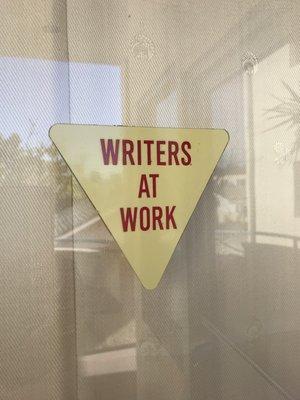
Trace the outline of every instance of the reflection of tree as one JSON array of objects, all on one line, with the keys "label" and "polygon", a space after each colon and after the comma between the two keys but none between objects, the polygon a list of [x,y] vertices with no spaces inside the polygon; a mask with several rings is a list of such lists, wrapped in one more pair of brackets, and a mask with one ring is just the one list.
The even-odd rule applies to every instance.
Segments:
[{"label": "reflection of tree", "polygon": [[278,121],[272,127],[265,130],[265,132],[272,131],[276,128],[283,127],[287,129],[290,128],[295,128],[295,139],[293,144],[291,148],[283,153],[282,155],[286,159],[288,155],[297,157],[297,155],[300,149],[300,97],[289,85],[284,82],[281,82],[286,89],[289,95],[289,98],[280,98],[273,96],[278,102],[277,105],[266,110],[266,114],[269,114],[268,119]]},{"label": "reflection of tree", "polygon": [[0,185],[11,186],[23,185],[30,186],[50,186],[54,187],[61,201],[69,202],[71,181],[68,168],[53,145],[48,147],[42,146],[31,148],[24,146],[19,135],[15,133],[7,138],[0,133]]}]

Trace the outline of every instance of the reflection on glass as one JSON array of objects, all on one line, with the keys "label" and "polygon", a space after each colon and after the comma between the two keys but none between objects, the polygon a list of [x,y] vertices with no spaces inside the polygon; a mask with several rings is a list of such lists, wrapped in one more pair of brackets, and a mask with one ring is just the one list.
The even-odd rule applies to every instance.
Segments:
[{"label": "reflection on glass", "polygon": [[[0,65],[0,185],[1,226],[0,235],[0,317],[0,398],[43,400],[103,399],[224,400],[296,400],[300,394],[299,373],[300,368],[299,223],[300,205],[299,178],[299,2],[264,0],[250,2],[144,1],[135,2],[68,2],[68,22],[62,12],[65,2],[52,1],[40,7],[28,2],[29,13],[15,2],[3,1],[3,22]],[[76,123],[169,126],[226,128],[231,136],[231,144],[214,174],[182,238],[160,285],[153,293],[142,289],[108,231],[57,153],[50,145],[47,132],[50,125],[63,121]],[[59,47],[58,55],[66,48],[62,38],[67,25],[69,53],[79,62],[51,61],[55,46]],[[138,34],[144,48],[155,47],[152,57],[137,57],[131,42]],[[73,286],[73,270],[76,274],[76,297]],[[40,50],[34,56],[31,43]],[[74,313],[74,295],[76,299],[76,319]],[[48,22],[43,12],[51,13]]]}]

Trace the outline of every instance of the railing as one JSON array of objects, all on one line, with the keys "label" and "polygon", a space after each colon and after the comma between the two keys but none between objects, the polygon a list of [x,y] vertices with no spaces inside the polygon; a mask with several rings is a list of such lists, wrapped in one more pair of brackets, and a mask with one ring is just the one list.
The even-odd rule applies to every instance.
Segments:
[{"label": "railing", "polygon": [[[238,247],[228,243],[226,243],[224,236],[228,238],[231,237],[240,237],[239,243],[257,243],[257,237],[260,236],[274,238],[291,240],[292,247],[296,250],[298,250],[298,242],[300,241],[300,237],[298,236],[288,234],[276,233],[272,232],[260,231],[252,232],[244,230],[216,230],[215,233],[217,239],[221,240],[222,245],[239,253],[243,253],[243,249],[239,248]],[[250,240],[254,236],[254,242]]]}]

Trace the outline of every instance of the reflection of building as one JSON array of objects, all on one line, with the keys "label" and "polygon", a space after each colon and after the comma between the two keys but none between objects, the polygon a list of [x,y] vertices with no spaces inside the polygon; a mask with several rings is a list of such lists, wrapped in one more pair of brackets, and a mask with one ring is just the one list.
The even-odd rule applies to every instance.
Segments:
[{"label": "reflection of building", "polygon": [[[95,252],[99,252],[103,249],[108,249],[112,250],[117,247],[112,237],[103,223],[101,223],[99,215],[94,208],[90,206],[84,198],[77,201],[76,218],[77,223],[74,228],[70,229],[72,225],[74,216],[73,213],[73,207],[66,208],[58,212],[55,219],[56,220],[55,251],[62,251]],[[76,241],[73,236],[76,234]]]},{"label": "reflection of building", "polygon": [[[282,45],[290,42],[289,31],[277,30],[282,18],[290,20],[289,10],[276,5],[272,9],[264,2],[260,2],[241,18],[216,45],[211,48],[182,74],[182,81],[178,80],[175,69],[168,68],[140,101],[141,120],[155,120],[157,111],[165,117],[162,121],[170,121],[181,126],[225,127],[231,134],[231,145],[195,213],[199,225],[191,222],[184,238],[188,251],[180,268],[187,270],[187,277],[181,277],[179,288],[187,287],[188,297],[182,307],[189,316],[188,331],[185,344],[189,349],[191,356],[186,358],[190,368],[192,398],[244,398],[267,399],[296,398],[299,392],[299,383],[293,371],[299,370],[299,350],[295,356],[292,349],[299,346],[299,321],[295,313],[295,303],[299,308],[299,300],[295,291],[299,284],[296,271],[299,254],[294,245],[298,227],[291,201],[294,195],[293,165],[286,165],[286,171],[273,160],[279,156],[273,150],[277,139],[272,132],[262,132],[268,120],[265,110],[277,103],[267,89],[274,86],[273,97],[282,92],[281,80],[290,67],[287,62],[295,62],[295,49],[293,44],[293,56],[281,51]],[[282,136],[280,140],[288,150],[295,136],[282,125],[278,130]],[[293,88],[297,86],[298,73],[297,67],[293,71]],[[197,351],[200,342],[207,351],[200,355]],[[203,363],[194,362],[196,352]],[[285,337],[288,344],[283,349],[281,343]],[[165,105],[164,111],[171,110],[170,114],[160,112]],[[212,235],[217,241],[212,244]],[[249,50],[256,52],[255,58]],[[290,248],[284,246],[288,241]],[[212,381],[219,385],[213,386]]]}]

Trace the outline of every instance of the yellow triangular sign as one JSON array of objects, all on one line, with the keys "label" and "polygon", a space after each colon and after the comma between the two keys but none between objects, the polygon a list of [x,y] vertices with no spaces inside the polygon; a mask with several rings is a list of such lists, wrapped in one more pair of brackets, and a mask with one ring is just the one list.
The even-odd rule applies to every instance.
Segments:
[{"label": "yellow triangular sign", "polygon": [[56,146],[117,242],[129,262],[144,286],[149,289],[156,287],[188,222],[195,207],[228,141],[228,133],[222,130],[128,127],[73,125],[54,125],[50,131],[50,136]]}]

